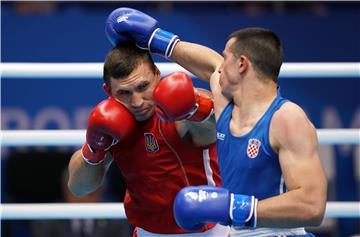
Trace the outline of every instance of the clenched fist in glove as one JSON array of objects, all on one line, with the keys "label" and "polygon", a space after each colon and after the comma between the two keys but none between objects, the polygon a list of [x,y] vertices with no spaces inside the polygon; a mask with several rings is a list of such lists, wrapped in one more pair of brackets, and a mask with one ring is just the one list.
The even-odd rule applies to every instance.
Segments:
[{"label": "clenched fist in glove", "polygon": [[188,186],[179,191],[175,199],[173,207],[174,211],[174,215],[177,225],[188,231],[195,231],[199,230],[207,223],[218,223],[224,225],[231,225],[235,228],[250,227],[256,228],[256,213],[257,199],[253,196],[234,194],[230,193],[227,189],[209,186]]},{"label": "clenched fist in glove", "polygon": [[195,89],[190,76],[182,72],[177,72],[168,75],[161,80],[153,91],[153,95],[156,105],[156,113],[163,121],[176,121],[184,119],[199,122],[207,120],[213,113],[214,103],[211,93],[201,89]]},{"label": "clenched fist in glove", "polygon": [[136,124],[134,117],[121,103],[112,98],[108,98],[97,105],[91,112],[88,120],[88,124],[86,132],[86,142],[82,148],[82,154],[85,161],[90,164],[98,164],[104,160],[106,152],[110,149],[110,147],[118,142],[124,141],[130,137],[135,128]]},{"label": "clenched fist in glove", "polygon": [[174,47],[179,40],[178,36],[170,32],[160,29],[158,21],[143,12],[130,8],[122,7],[111,12],[106,21],[105,33],[110,42],[114,45],[134,40],[140,48],[147,49],[151,52],[159,54],[166,57],[170,57]]}]

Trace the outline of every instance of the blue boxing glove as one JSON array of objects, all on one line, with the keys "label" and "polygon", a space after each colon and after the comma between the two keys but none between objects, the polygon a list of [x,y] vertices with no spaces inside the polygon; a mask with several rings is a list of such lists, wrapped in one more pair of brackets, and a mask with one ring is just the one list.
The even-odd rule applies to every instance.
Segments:
[{"label": "blue boxing glove", "polygon": [[168,32],[159,28],[159,23],[155,19],[148,15],[135,9],[123,7],[124,8],[119,8],[113,11],[107,18],[105,31],[108,39],[114,45],[132,40],[134,40],[140,48],[149,50],[150,52],[159,54],[166,57],[170,57],[174,47],[179,40],[178,36],[170,32]]},{"label": "blue boxing glove", "polygon": [[179,191],[175,199],[173,207],[174,209],[174,215],[177,225],[185,230],[194,232],[199,230],[207,223],[219,223],[227,226],[230,222],[229,210],[230,202],[230,194],[228,190],[220,188],[208,186],[188,186]]},{"label": "blue boxing glove", "polygon": [[193,232],[199,230],[207,223],[218,223],[224,225],[231,225],[235,228],[241,228],[246,226],[256,228],[256,209],[257,199],[252,196],[233,194],[226,189],[217,187],[205,186],[188,186],[179,191],[175,199],[173,209],[174,207],[174,215],[177,225],[185,230]]}]

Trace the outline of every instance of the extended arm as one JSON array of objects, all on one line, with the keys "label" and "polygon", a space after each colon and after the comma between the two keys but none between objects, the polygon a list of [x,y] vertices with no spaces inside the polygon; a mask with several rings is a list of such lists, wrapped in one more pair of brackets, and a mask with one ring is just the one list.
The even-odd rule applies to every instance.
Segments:
[{"label": "extended arm", "polygon": [[179,41],[175,46],[172,54],[170,58],[173,61],[177,63],[192,73],[200,79],[206,81],[210,83],[210,87],[214,98],[214,111],[216,118],[218,118],[223,109],[229,102],[221,93],[221,88],[219,84],[220,74],[218,70],[221,65],[223,61],[223,57],[213,50],[207,47],[198,44],[181,41]]},{"label": "extended arm", "polygon": [[151,52],[159,54],[179,64],[202,80],[210,82],[210,86],[215,100],[215,114],[217,118],[224,107],[228,104],[228,100],[222,95],[219,80],[220,75],[218,71],[223,61],[223,57],[213,50],[204,46],[192,43],[180,41],[179,36],[161,29],[158,22],[150,16],[135,9],[127,8],[118,8],[111,13],[108,18],[106,24],[106,30],[107,36],[110,42],[117,44],[131,40],[135,41],[139,47],[147,49]]},{"label": "extended arm", "polygon": [[223,60],[222,56],[213,50],[207,47],[197,44],[183,41],[179,41],[175,46],[172,54],[170,58],[173,61],[177,63],[186,69],[191,72],[200,79],[210,82],[212,80],[217,83],[219,78],[218,70]]}]

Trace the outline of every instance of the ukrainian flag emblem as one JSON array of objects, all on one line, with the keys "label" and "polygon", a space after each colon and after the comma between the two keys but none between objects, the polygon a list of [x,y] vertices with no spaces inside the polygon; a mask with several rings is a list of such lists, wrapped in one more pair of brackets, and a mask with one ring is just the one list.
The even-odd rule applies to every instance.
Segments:
[{"label": "ukrainian flag emblem", "polygon": [[145,147],[147,152],[151,152],[155,153],[155,152],[159,151],[159,146],[157,141],[153,133],[144,133],[145,143]]}]

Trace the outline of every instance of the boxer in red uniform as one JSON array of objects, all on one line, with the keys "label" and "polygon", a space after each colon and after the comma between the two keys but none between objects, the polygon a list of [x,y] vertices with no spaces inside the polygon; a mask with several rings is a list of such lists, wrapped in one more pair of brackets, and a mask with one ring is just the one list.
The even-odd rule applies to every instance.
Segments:
[{"label": "boxer in red uniform", "polygon": [[109,97],[94,108],[89,117],[86,135],[86,142],[80,150],[74,153],[69,164],[69,179],[68,186],[74,194],[80,196],[92,192],[100,186],[112,161],[116,163],[126,181],[127,187],[124,204],[127,217],[130,223],[135,226],[134,236],[228,236],[228,227],[220,225],[207,225],[197,233],[189,233],[177,226],[173,216],[173,202],[178,191],[188,185],[203,185],[220,186],[220,180],[215,143],[215,120],[213,114],[213,100],[210,92],[194,88],[190,77],[183,73],[173,73],[160,80],[160,73],[148,52],[139,48],[133,43],[123,43],[112,49],[107,56],[104,66],[104,88]]}]

